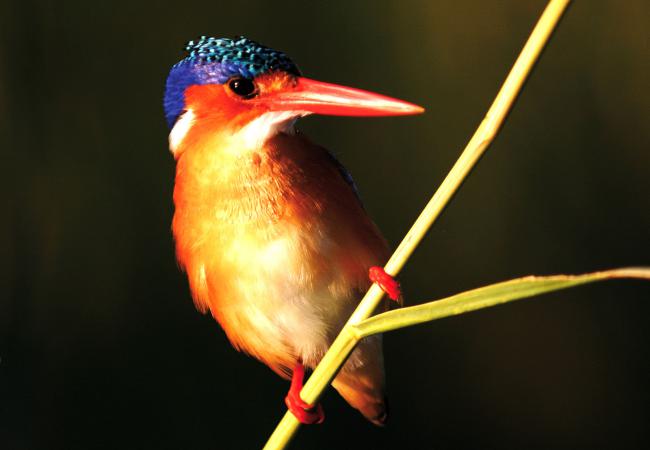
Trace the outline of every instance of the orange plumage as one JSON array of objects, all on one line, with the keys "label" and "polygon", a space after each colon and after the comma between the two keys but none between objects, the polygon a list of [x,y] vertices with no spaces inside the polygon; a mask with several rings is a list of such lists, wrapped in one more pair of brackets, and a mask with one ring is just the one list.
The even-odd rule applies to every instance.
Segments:
[{"label": "orange plumage", "polygon": [[[355,105],[341,101],[344,96],[357,95],[383,104],[364,105],[364,111],[376,112],[397,105],[398,101],[377,95],[304,79],[283,71],[271,71],[254,78],[255,97],[237,95],[240,87],[231,83],[192,85],[184,90],[185,112],[176,122],[170,136],[170,144],[177,162],[174,196],[175,210],[173,228],[178,261],[187,274],[194,301],[201,311],[211,313],[220,324],[235,347],[259,359],[283,377],[288,377],[297,362],[311,368],[316,366],[370,284],[368,269],[387,261],[388,249],[377,228],[368,217],[343,169],[328,151],[314,144],[294,129],[293,124],[298,117],[327,108],[337,107],[337,101],[354,113]],[[332,384],[346,400],[373,422],[381,425],[385,420],[383,357],[380,337],[370,337],[357,347]],[[345,89],[336,101],[326,97],[335,89]],[[319,97],[305,100],[308,92]]]}]

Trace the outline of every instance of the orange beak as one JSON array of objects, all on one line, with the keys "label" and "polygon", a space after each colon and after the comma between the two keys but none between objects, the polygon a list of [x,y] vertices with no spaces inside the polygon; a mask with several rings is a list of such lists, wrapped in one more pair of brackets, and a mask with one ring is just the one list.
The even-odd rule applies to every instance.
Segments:
[{"label": "orange beak", "polygon": [[280,111],[299,111],[327,115],[350,116],[385,116],[418,114],[424,112],[424,108],[411,103],[374,93],[358,89],[314,80],[298,76],[296,86],[289,90],[275,93],[258,101],[263,101],[271,110]]}]

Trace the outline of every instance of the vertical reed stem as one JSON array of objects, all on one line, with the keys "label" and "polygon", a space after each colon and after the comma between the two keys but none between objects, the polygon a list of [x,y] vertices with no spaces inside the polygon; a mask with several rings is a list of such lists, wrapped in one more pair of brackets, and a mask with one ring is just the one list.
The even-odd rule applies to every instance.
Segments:
[{"label": "vertical reed stem", "polygon": [[[385,266],[385,271],[394,276],[400,271],[440,214],[498,133],[539,56],[571,0],[550,0],[489,110],[459,158],[441,185],[433,196]],[[383,295],[383,291],[373,284],[361,301],[339,335],[312,374],[301,392],[302,399],[308,403],[315,403],[332,380],[351,352],[358,341],[358,336],[351,330],[352,326],[369,317],[378,305]],[[296,432],[300,424],[293,414],[287,411],[266,444],[263,450],[273,450],[284,449]]]}]

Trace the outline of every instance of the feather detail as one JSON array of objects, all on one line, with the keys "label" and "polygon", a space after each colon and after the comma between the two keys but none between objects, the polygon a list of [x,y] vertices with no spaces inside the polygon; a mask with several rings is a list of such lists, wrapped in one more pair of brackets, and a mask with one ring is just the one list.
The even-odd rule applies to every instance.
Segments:
[{"label": "feather detail", "polygon": [[182,142],[194,123],[195,115],[191,109],[183,113],[173,127],[169,136],[169,145],[171,153],[172,153],[176,159],[178,157],[176,152]]},{"label": "feather detail", "polygon": [[243,145],[248,148],[260,149],[268,139],[280,133],[289,134],[291,135],[295,133],[294,125],[296,120],[301,117],[310,114],[306,112],[296,111],[269,111],[252,120],[239,131],[237,138],[242,140]]},{"label": "feather detail", "polygon": [[355,351],[358,355],[353,354],[353,360],[363,362],[355,367],[347,363],[333,381],[332,385],[350,405],[359,410],[368,420],[377,425],[384,426],[388,417],[388,412],[384,389],[384,369],[382,347],[382,335],[368,337],[360,343]]},{"label": "feather detail", "polygon": [[[387,245],[363,208],[349,181],[342,176],[340,165],[334,164],[331,155],[299,134],[278,133],[256,150],[246,145],[244,135],[214,134],[210,125],[196,120],[179,145],[174,200],[176,208],[173,227],[179,265],[187,272],[193,297],[198,309],[212,314],[221,325],[234,347],[259,359],[285,378],[298,360],[311,369],[318,363],[370,284],[367,273],[370,266],[383,264],[388,256]],[[383,403],[383,363],[380,341],[371,340],[355,350],[334,385],[350,403],[368,416],[380,416]]]}]

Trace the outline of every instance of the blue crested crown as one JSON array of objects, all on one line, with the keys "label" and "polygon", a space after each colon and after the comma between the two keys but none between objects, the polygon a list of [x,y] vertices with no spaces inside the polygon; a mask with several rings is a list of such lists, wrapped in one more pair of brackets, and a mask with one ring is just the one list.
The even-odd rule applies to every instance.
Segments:
[{"label": "blue crested crown", "polygon": [[268,72],[277,70],[287,72],[299,76],[300,72],[298,68],[286,54],[267,47],[241,36],[233,39],[202,36],[198,41],[189,41],[185,48],[188,53],[186,57],[173,66],[167,79],[164,102],[165,114],[169,127],[173,125],[183,110],[185,105],[184,92],[190,85],[223,84],[233,76],[239,76],[251,79]]}]

